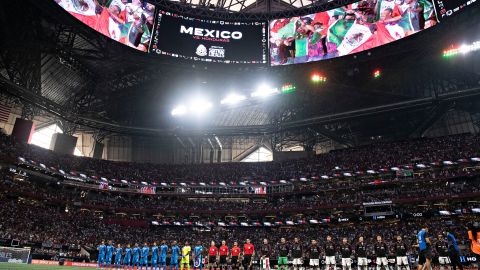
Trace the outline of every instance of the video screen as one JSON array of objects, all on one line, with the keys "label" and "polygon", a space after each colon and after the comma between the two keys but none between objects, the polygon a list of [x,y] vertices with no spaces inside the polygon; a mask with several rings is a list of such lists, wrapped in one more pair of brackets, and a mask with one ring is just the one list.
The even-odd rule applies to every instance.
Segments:
[{"label": "video screen", "polygon": [[151,41],[151,35],[154,23],[155,6],[146,2],[145,0],[55,0],[60,6],[72,15],[93,29],[112,39],[141,51],[147,52]]},{"label": "video screen", "polygon": [[152,48],[151,52],[163,55],[192,60],[199,61],[218,63],[255,64],[267,64],[267,55],[268,51],[267,36],[268,26],[266,22],[236,22],[220,21],[197,19],[162,11],[158,12],[156,32],[152,44]]},{"label": "video screen", "polygon": [[432,2],[428,0],[363,0],[343,7],[304,16],[272,20],[269,25],[270,37],[270,61],[272,66],[302,63],[323,60],[355,53],[373,48],[401,39],[437,24],[437,15]]}]

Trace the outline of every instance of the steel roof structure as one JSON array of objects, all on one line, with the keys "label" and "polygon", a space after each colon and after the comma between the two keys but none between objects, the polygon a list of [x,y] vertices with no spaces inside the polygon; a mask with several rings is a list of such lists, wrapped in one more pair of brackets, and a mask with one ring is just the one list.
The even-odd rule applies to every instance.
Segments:
[{"label": "steel roof structure", "polygon": [[295,16],[304,15],[331,9],[353,3],[359,0],[338,0],[334,1],[330,0],[177,0],[149,0],[149,2],[155,4],[159,9],[193,17],[198,17],[212,19],[216,19],[236,21],[241,20],[268,20],[276,18],[286,18]]}]

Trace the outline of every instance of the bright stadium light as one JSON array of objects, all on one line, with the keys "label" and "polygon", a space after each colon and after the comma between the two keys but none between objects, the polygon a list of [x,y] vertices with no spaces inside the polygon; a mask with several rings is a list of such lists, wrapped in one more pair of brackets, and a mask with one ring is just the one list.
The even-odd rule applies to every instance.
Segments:
[{"label": "bright stadium light", "polygon": [[287,84],[282,85],[281,90],[282,94],[286,94],[295,92],[296,88],[296,86],[295,85],[290,83],[285,83]]},{"label": "bright stadium light", "polygon": [[213,107],[213,104],[210,102],[204,99],[200,98],[196,99],[195,99],[190,102],[189,107],[189,112],[193,113],[195,115],[199,115],[203,114],[208,111]]},{"label": "bright stadium light", "polygon": [[181,116],[186,114],[187,113],[187,109],[186,106],[182,105],[180,105],[176,107],[171,111],[171,115],[174,116]]},{"label": "bright stadium light", "polygon": [[252,97],[264,97],[279,93],[277,88],[273,88],[265,84],[263,84],[259,86],[256,91],[251,94]]},{"label": "bright stadium light", "polygon": [[221,100],[220,104],[229,104],[231,105],[236,104],[246,99],[247,98],[243,95],[239,95],[234,93],[232,93],[228,95],[228,96]]},{"label": "bright stadium light", "polygon": [[322,83],[326,82],[327,78],[327,77],[317,73],[315,73],[311,75],[311,81],[314,83]]},{"label": "bright stadium light", "polygon": [[443,57],[447,58],[462,53],[462,54],[466,54],[472,51],[475,51],[480,49],[480,41],[476,41],[470,44],[464,44],[458,47],[449,48],[449,49],[443,51]]},{"label": "bright stadium light", "polygon": [[228,96],[221,100],[221,104],[236,104],[242,101],[246,100],[246,96],[237,94],[236,93],[232,93],[228,95]]}]

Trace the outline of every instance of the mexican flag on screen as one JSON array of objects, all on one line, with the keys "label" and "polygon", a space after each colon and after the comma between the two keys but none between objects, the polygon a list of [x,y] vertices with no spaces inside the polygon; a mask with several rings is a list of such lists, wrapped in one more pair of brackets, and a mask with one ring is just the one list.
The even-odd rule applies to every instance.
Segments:
[{"label": "mexican flag on screen", "polygon": [[113,19],[109,18],[103,21],[106,22],[104,26],[99,27],[99,31],[104,34],[115,40],[125,44],[132,44],[135,42],[137,35],[141,35],[140,43],[145,43],[149,41],[150,37],[150,32],[148,28],[145,24],[137,25],[133,22],[129,22],[122,24],[117,23]]},{"label": "mexican flag on screen", "polygon": [[416,20],[418,26],[418,18],[416,18],[416,15],[410,12],[407,11],[403,13],[402,18],[398,21],[394,23],[390,23],[385,26],[385,27],[393,38],[397,40],[402,38],[412,33],[416,30],[414,26],[414,21]]},{"label": "mexican flag on screen", "polygon": [[[391,17],[395,17],[405,12],[409,5],[405,0],[401,1],[397,0],[378,0],[375,12],[377,21],[380,20],[380,16],[383,11],[388,8],[392,9],[393,12]],[[427,20],[435,16],[435,12],[434,7],[432,3],[428,0],[413,0],[423,7],[423,16],[425,20]]]},{"label": "mexican flag on screen", "polygon": [[294,37],[295,33],[295,26],[296,20],[291,20],[290,22],[278,30],[277,34],[277,38],[284,39],[290,38]]},{"label": "mexican flag on screen", "polygon": [[424,10],[423,11],[424,19],[427,20],[433,17],[436,17],[435,10],[433,5],[432,2],[431,2],[427,0],[420,0],[417,2],[422,5]]},{"label": "mexican flag on screen", "polygon": [[397,1],[393,0],[378,0],[377,4],[376,5],[376,11],[375,9],[376,19],[377,21],[380,20],[380,15],[381,17],[382,12],[388,8],[392,10],[392,17],[395,17],[401,14],[401,12],[399,4],[397,4]]},{"label": "mexican flag on screen", "polygon": [[[399,39],[416,32],[421,30],[420,21],[423,19],[428,19],[432,14],[430,10],[425,10],[425,6],[420,2],[424,0],[420,0],[420,1],[407,4],[406,3],[400,6],[400,9],[402,13],[401,19],[394,23],[388,24],[386,27],[390,33],[392,37],[398,40]],[[411,9],[415,10],[420,7],[422,7],[424,11],[423,14],[419,14],[415,11],[411,11]]]},{"label": "mexican flag on screen", "polygon": [[327,35],[327,41],[335,44],[337,48],[338,54],[341,56],[348,54],[355,49],[360,46],[372,36],[371,30],[367,26],[359,24],[354,20],[348,20],[340,19],[330,25]]},{"label": "mexican flag on screen", "polygon": [[322,35],[326,35],[328,30],[327,25],[328,27],[330,20],[334,17],[338,17],[336,18],[342,17],[345,13],[345,9],[342,7],[338,8],[337,8],[330,10],[316,13],[313,17],[313,20],[311,24],[313,25],[316,23],[320,23],[325,27],[323,31],[321,33]]}]

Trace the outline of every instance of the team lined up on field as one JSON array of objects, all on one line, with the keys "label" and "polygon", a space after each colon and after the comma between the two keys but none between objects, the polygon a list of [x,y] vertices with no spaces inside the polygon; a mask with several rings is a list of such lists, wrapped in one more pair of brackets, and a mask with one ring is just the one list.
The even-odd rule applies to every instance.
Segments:
[{"label": "team lined up on field", "polygon": [[[169,265],[171,269],[190,269],[190,256],[192,257],[193,267],[201,270],[205,264],[210,270],[219,267],[223,270],[228,268],[235,269],[252,269],[252,258],[257,252],[249,238],[241,249],[236,241],[230,249],[225,240],[218,248],[214,240],[208,249],[204,248],[199,240],[192,249],[188,241],[180,248],[175,240],[169,247],[164,239],[159,247],[153,241],[151,249],[146,242],[143,247],[139,247],[137,243],[132,249],[129,244],[124,248],[118,243],[116,250],[112,245],[110,240],[108,247],[103,242],[98,248],[99,252],[98,267],[121,269],[146,268],[167,270],[167,256],[169,255]],[[350,243],[346,237],[338,245],[334,243],[331,236],[327,236],[326,240],[322,246],[315,240],[311,240],[310,244],[306,247],[301,243],[299,238],[294,238],[293,243],[288,243],[283,237],[277,245],[278,252],[277,269],[287,269],[291,258],[295,270],[307,263],[312,269],[320,269],[320,257],[325,256],[325,270],[331,269],[336,270],[336,254],[341,255],[342,270],[352,270],[352,257],[356,257],[358,270],[368,270],[368,245],[360,235],[356,243]],[[403,268],[410,270],[407,254],[409,247],[398,235],[394,246],[389,248],[381,236],[377,236],[373,248],[376,259],[377,270],[383,267],[388,268],[387,255],[395,253],[397,269]],[[445,230],[438,238],[434,246],[441,266],[451,264],[454,270],[457,266],[462,269],[459,259],[459,249],[454,235]],[[427,236],[428,228],[424,227],[417,235],[417,241],[415,245],[419,250],[418,264],[420,270],[424,269],[429,270],[431,266],[432,253],[432,244]],[[261,269],[269,269],[274,267],[269,263],[273,255],[273,248],[265,238],[258,252]]]}]

